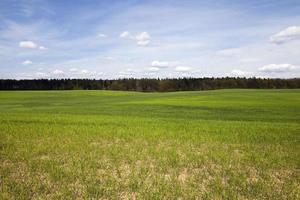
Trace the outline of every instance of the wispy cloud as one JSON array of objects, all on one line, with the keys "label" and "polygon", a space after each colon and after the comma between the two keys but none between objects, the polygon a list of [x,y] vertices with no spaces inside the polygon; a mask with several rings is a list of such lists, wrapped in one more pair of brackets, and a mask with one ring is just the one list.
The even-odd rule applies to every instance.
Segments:
[{"label": "wispy cloud", "polygon": [[279,44],[285,43],[294,40],[300,40],[300,26],[291,26],[270,37],[270,40],[272,43]]},{"label": "wispy cloud", "polygon": [[100,33],[96,36],[100,38],[106,38],[108,36],[106,34]]},{"label": "wispy cloud", "polygon": [[55,75],[63,75],[64,73],[64,71],[63,70],[55,69],[52,73]]},{"label": "wispy cloud", "polygon": [[126,31],[122,32],[119,36],[121,38],[128,38],[130,36],[130,32]]},{"label": "wispy cloud", "polygon": [[273,73],[277,73],[288,72],[296,69],[297,67],[293,65],[289,64],[268,64],[270,65],[265,65],[259,68],[258,70],[261,72]]},{"label": "wispy cloud", "polygon": [[29,60],[26,60],[21,63],[24,65],[29,65],[33,63],[33,62]]},{"label": "wispy cloud", "polygon": [[128,69],[118,72],[120,78],[121,77],[132,77],[136,75],[137,71],[129,68],[130,69]]},{"label": "wispy cloud", "polygon": [[229,49],[225,49],[217,51],[217,55],[224,56],[228,56],[230,57],[239,55],[241,53],[241,49],[239,48],[231,48]]},{"label": "wispy cloud", "polygon": [[155,60],[151,62],[151,66],[153,67],[162,68],[174,67],[178,65],[180,63],[177,61],[163,61]]},{"label": "wispy cloud", "polygon": [[188,72],[192,70],[192,68],[187,66],[177,66],[175,69],[175,71],[180,72]]},{"label": "wispy cloud", "polygon": [[147,71],[153,72],[157,72],[160,71],[160,68],[156,67],[151,67],[147,68]]}]

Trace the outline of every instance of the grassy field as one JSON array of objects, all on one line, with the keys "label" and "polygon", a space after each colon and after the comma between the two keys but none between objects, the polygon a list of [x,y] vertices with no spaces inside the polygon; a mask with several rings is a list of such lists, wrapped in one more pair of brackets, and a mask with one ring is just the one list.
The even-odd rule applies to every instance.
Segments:
[{"label": "grassy field", "polygon": [[0,92],[0,184],[1,190],[0,199],[120,199],[300,199],[300,90],[218,90],[214,91],[159,93],[119,92],[115,91],[36,91]]}]

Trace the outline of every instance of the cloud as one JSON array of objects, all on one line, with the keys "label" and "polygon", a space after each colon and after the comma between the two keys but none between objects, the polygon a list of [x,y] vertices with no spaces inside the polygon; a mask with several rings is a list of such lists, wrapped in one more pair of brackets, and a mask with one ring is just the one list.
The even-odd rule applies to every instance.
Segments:
[{"label": "cloud", "polygon": [[[175,71],[180,72],[191,72],[193,69],[191,67],[185,66],[179,66],[179,62],[178,61],[174,61],[168,62],[170,61],[164,61],[154,60],[153,62],[152,60],[151,67],[147,69],[152,69],[154,71],[158,71],[162,68],[175,67]],[[198,73],[198,72],[199,71],[195,72]]]},{"label": "cloud", "polygon": [[78,73],[81,74],[88,74],[90,72],[88,70],[84,69],[83,69]]},{"label": "cloud", "polygon": [[72,68],[68,71],[73,72],[77,72],[80,71],[76,68]]},{"label": "cloud", "polygon": [[154,60],[153,62],[152,60],[151,66],[154,67],[161,68],[174,67],[178,65],[180,63],[177,61],[171,61],[173,62],[164,61]]},{"label": "cloud", "polygon": [[268,64],[270,65],[265,65],[258,69],[258,71],[268,73],[268,72],[271,73],[278,73],[291,71],[296,69],[296,66],[289,64]]},{"label": "cloud", "polygon": [[150,38],[150,36],[148,32],[143,32],[141,33],[136,36],[136,40],[141,41],[149,40]]},{"label": "cloud", "polygon": [[146,41],[137,41],[137,45],[140,46],[148,46],[150,42],[149,40],[144,40]]},{"label": "cloud", "polygon": [[151,67],[147,68],[147,71],[152,72],[156,72],[160,71],[160,68],[156,67]]},{"label": "cloud", "polygon": [[47,48],[43,46],[39,46],[39,49],[42,50],[46,50]]},{"label": "cloud", "polygon": [[36,72],[35,75],[37,78],[49,77],[48,76],[46,73],[42,72]]},{"label": "cloud", "polygon": [[141,46],[145,46],[149,45],[151,36],[150,35],[148,32],[143,32],[137,35],[136,36],[135,38],[137,42],[137,45]]},{"label": "cloud", "polygon": [[228,48],[230,49],[225,49],[217,51],[217,55],[222,56],[232,57],[235,56],[239,55],[241,53],[241,49],[239,48]]},{"label": "cloud", "polygon": [[32,41],[21,41],[20,43],[19,41],[19,46],[20,48],[24,48],[35,49],[46,50],[47,48],[43,46],[39,46],[39,45]]},{"label": "cloud", "polygon": [[22,41],[19,43],[19,47],[24,48],[37,49],[38,47],[38,45],[32,41]]},{"label": "cloud", "polygon": [[132,69],[127,69],[124,71],[120,71],[119,74],[121,76],[133,76],[134,75],[136,71]]},{"label": "cloud", "polygon": [[184,66],[177,66],[175,69],[175,71],[180,72],[188,72],[192,70],[190,67]]},{"label": "cloud", "polygon": [[114,60],[114,58],[110,56],[106,56],[108,57],[106,57],[104,58],[111,61],[112,60]]},{"label": "cloud", "polygon": [[277,44],[281,44],[292,40],[299,40],[300,38],[300,26],[291,26],[270,37],[270,42]]},{"label": "cloud", "polygon": [[150,39],[151,37],[149,33],[147,32],[142,32],[138,34],[134,37],[135,36],[131,36],[130,32],[126,31],[122,32],[119,36],[120,38],[129,39],[135,41],[138,46],[148,46],[150,43]]},{"label": "cloud", "polygon": [[126,31],[122,32],[119,36],[121,38],[128,38],[130,36],[130,32]]},{"label": "cloud", "polygon": [[156,60],[154,61],[152,61],[151,65],[152,67],[163,68],[169,67],[169,62],[164,61],[160,61]]},{"label": "cloud", "polygon": [[236,77],[245,77],[251,73],[237,69],[233,69],[231,72],[232,75]]},{"label": "cloud", "polygon": [[[85,69],[72,68],[67,71],[69,72],[58,69],[55,69],[55,70],[49,73],[50,72],[44,72],[42,71],[36,72],[32,74],[25,74],[27,77],[28,78],[55,78],[59,77],[78,78],[96,78],[103,75],[103,73],[101,72],[94,71],[90,71],[86,69]],[[22,75],[23,77],[24,75],[24,74]]]},{"label": "cloud", "polygon": [[100,33],[97,35],[97,37],[102,38],[103,38],[107,37],[107,35]]},{"label": "cloud", "polygon": [[33,63],[33,62],[29,60],[26,60],[21,63],[24,65],[29,65]]},{"label": "cloud", "polygon": [[52,73],[56,75],[60,75],[64,74],[64,71],[57,69],[52,72]]},{"label": "cloud", "polygon": [[260,61],[260,59],[256,58],[243,58],[239,60],[240,62],[247,63],[251,63]]},{"label": "cloud", "polygon": [[89,70],[85,69],[72,68],[70,69],[69,70],[69,71],[78,75],[87,75],[90,74],[88,75],[95,74],[96,74],[96,71],[90,72]]}]

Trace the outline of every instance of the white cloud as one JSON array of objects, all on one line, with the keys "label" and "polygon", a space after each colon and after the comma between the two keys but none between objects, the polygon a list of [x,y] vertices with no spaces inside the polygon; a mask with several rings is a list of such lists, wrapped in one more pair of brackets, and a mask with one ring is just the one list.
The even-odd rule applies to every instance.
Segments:
[{"label": "white cloud", "polygon": [[42,50],[46,50],[47,48],[43,46],[39,46],[39,49]]},{"label": "white cloud", "polygon": [[64,71],[57,69],[52,72],[52,73],[56,75],[60,75],[64,74]]},{"label": "white cloud", "polygon": [[247,63],[251,63],[260,61],[260,59],[256,58],[243,58],[239,60],[240,62]]},{"label": "white cloud", "polygon": [[152,61],[151,66],[153,67],[164,68],[169,67],[169,62],[163,61],[154,60],[156,61]]},{"label": "white cloud", "polygon": [[226,56],[230,57],[239,55],[241,53],[241,49],[237,48],[228,48],[230,49],[225,49],[217,51],[217,55],[222,56]]},{"label": "white cloud", "polygon": [[68,71],[74,72],[78,72],[79,70],[76,68],[72,68]]},{"label": "white cloud", "polygon": [[173,62],[164,61],[154,60],[153,62],[152,60],[151,66],[154,67],[161,68],[174,67],[178,65],[180,63],[177,61],[171,61]]},{"label": "white cloud", "polygon": [[136,71],[132,69],[126,69],[125,71],[121,71],[120,70],[119,75],[124,76],[133,76],[134,75]]},{"label": "white cloud", "polygon": [[38,45],[32,41],[22,41],[19,43],[19,47],[24,48],[29,48],[34,49],[38,48]]},{"label": "white cloud", "polygon": [[289,41],[294,40],[300,39],[300,26],[291,26],[270,37],[270,42],[277,44],[281,44]]},{"label": "white cloud", "polygon": [[107,35],[100,33],[97,35],[97,37],[102,38],[103,38],[107,37]]},{"label": "white cloud", "polygon": [[149,40],[144,40],[146,41],[137,41],[137,45],[140,46],[148,46],[150,42]]},{"label": "white cloud", "polygon": [[143,41],[150,40],[150,36],[148,32],[143,32],[137,35],[136,36],[136,40],[139,41]]},{"label": "white cloud", "polygon": [[137,45],[141,46],[145,46],[149,45],[151,36],[150,35],[148,32],[143,32],[137,35],[136,36],[135,38],[137,42]]},{"label": "white cloud", "polygon": [[177,66],[175,69],[175,71],[180,72],[188,72],[192,70],[190,67],[184,66]]},{"label": "white cloud", "polygon": [[19,46],[20,48],[24,48],[35,49],[46,50],[47,48],[43,46],[39,46],[39,45],[32,41],[21,41],[20,43],[19,41]]},{"label": "white cloud", "polygon": [[114,60],[114,58],[110,56],[104,57],[108,60]]},{"label": "white cloud", "polygon": [[24,65],[29,65],[33,63],[33,62],[29,60],[26,60],[21,63]]},{"label": "white cloud", "polygon": [[121,33],[119,37],[122,38],[128,38],[130,35],[131,34],[127,31],[125,31]]},{"label": "white cloud", "polygon": [[180,77],[193,77],[193,75],[189,73],[182,73]]},{"label": "white cloud", "polygon": [[150,43],[150,38],[151,38],[149,33],[147,32],[142,32],[138,34],[134,37],[135,36],[131,36],[130,32],[126,31],[122,32],[119,36],[120,38],[124,38],[129,39],[135,41],[138,46],[148,46]]},{"label": "white cloud", "polygon": [[160,68],[156,67],[151,67],[147,68],[147,71],[153,72],[157,72],[160,71]]},{"label": "white cloud", "polygon": [[98,73],[96,71],[90,72],[89,70],[85,69],[72,68],[70,69],[69,70],[69,71],[78,75],[88,75],[89,74],[90,75]]},{"label": "white cloud", "polygon": [[128,69],[125,70],[128,72],[134,73],[138,71],[133,69],[128,68]]},{"label": "white cloud", "polygon": [[291,71],[297,68],[296,67],[296,66],[289,64],[271,64],[263,66],[257,70],[261,72],[272,73],[278,73]]},{"label": "white cloud", "polygon": [[249,72],[244,71],[237,69],[235,69],[231,71],[231,73],[233,76],[240,77],[245,77],[250,74],[249,73]]},{"label": "white cloud", "polygon": [[90,72],[88,70],[84,69],[83,69],[78,73],[83,74],[88,74]]},{"label": "white cloud", "polygon": [[48,75],[46,73],[42,72],[37,72],[36,71],[35,76],[39,78],[47,77]]}]

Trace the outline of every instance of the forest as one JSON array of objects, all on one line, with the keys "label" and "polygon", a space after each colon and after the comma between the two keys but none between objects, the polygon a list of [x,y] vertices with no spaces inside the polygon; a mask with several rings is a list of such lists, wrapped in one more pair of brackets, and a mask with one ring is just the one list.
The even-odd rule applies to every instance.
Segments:
[{"label": "forest", "polygon": [[114,90],[131,91],[154,92],[188,91],[208,90],[219,89],[231,89],[235,88],[246,89],[287,89],[300,88],[300,78],[286,79],[279,79],[247,78],[239,78],[225,77],[223,78],[185,78],[163,79],[147,79],[149,78],[135,79],[136,78],[106,80],[86,79],[44,79],[28,80],[0,79],[0,90]]}]

